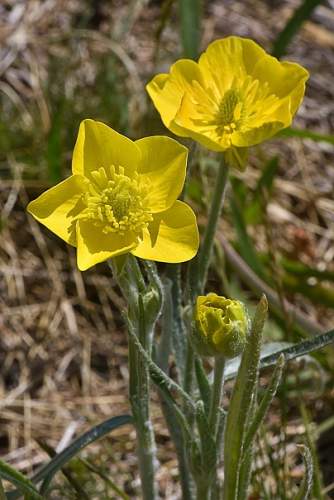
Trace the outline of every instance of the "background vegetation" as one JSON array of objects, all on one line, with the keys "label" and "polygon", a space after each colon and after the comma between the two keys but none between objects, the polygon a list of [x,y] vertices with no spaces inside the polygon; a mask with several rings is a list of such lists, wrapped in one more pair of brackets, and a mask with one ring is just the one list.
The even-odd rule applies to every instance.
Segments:
[{"label": "background vegetation", "polygon": [[[0,4],[0,191],[1,213],[0,254],[0,457],[29,475],[53,453],[66,447],[75,436],[105,418],[127,412],[127,343],[119,310],[124,306],[104,263],[83,274],[76,269],[74,252],[24,213],[28,201],[69,173],[71,154],[80,121],[88,117],[98,119],[134,139],[150,134],[167,133],[145,92],[145,83],[157,72],[168,70],[169,65],[183,54],[192,58],[213,39],[232,34],[251,37],[270,52],[301,63],[312,73],[304,102],[292,130],[252,150],[249,166],[244,174],[234,172],[207,289],[243,299],[250,308],[261,291],[266,290],[271,307],[271,320],[266,331],[266,340],[289,343],[333,328],[334,309],[334,138],[333,134],[334,20],[333,2],[278,0],[179,1],[5,0]],[[311,443],[318,467],[314,498],[334,498],[333,463],[334,436],[333,347],[289,365],[279,395],[266,421],[266,438],[259,441],[253,498],[292,498],[294,486],[305,474],[296,444]],[[134,432],[130,426],[118,428],[111,436],[89,447],[57,476],[52,498],[136,498],[138,489],[137,466],[134,453]],[[162,417],[156,406],[154,416],[157,426],[160,494],[164,498],[177,498],[176,458]],[[212,188],[216,157],[198,149],[193,155],[194,180],[188,185],[188,202],[203,213]],[[106,474],[116,482],[105,481]]]}]

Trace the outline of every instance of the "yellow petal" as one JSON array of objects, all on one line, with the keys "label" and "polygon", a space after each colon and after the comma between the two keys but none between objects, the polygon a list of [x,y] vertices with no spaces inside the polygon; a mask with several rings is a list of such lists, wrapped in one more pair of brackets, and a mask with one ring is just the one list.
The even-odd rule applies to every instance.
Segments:
[{"label": "yellow petal", "polygon": [[151,213],[155,213],[164,211],[171,207],[181,192],[185,181],[187,157],[188,150],[176,141],[170,138],[161,136],[152,136],[135,141],[141,152],[141,160],[138,167],[138,172],[142,181],[148,188],[148,208]]},{"label": "yellow petal", "polygon": [[205,52],[201,56],[199,60],[199,66],[203,75],[205,76],[207,82],[214,82],[221,95],[233,85],[233,81],[237,78],[241,78],[250,73],[257,61],[265,56],[266,52],[252,40],[245,38],[231,36],[216,41],[210,44]]},{"label": "yellow petal", "polygon": [[175,124],[182,127],[182,129],[186,135],[211,150],[219,152],[223,151],[227,148],[220,143],[216,131],[216,126],[211,126],[203,123],[201,115],[197,108],[194,106],[190,95],[186,94],[182,100],[180,108],[173,122]]},{"label": "yellow petal", "polygon": [[173,120],[180,106],[183,95],[189,88],[194,80],[202,82],[202,76],[198,66],[193,60],[181,59],[171,66],[170,74],[160,74],[154,77],[148,84],[146,88],[155,106],[158,111],[165,126],[177,135],[184,136],[188,135],[181,127],[174,123]]},{"label": "yellow petal", "polygon": [[176,201],[174,205],[168,210],[160,214],[155,215],[155,230],[150,233],[147,229],[144,233],[143,240],[131,253],[136,256],[145,259],[171,263],[177,263],[187,261],[193,258],[197,253],[199,242],[199,237],[195,214],[188,205],[180,201]]},{"label": "yellow petal", "polygon": [[81,220],[77,224],[77,263],[79,270],[84,271],[98,263],[102,262],[108,259],[128,252],[136,246],[137,242],[134,235],[131,233],[121,236],[115,233],[103,233],[101,229],[90,222]]},{"label": "yellow petal", "polygon": [[29,203],[27,210],[33,217],[61,238],[71,245],[76,246],[75,218],[85,207],[80,198],[87,188],[87,180],[83,177],[78,175],[74,175],[53,187],[45,192],[36,199]]},{"label": "yellow petal", "polygon": [[283,122],[271,122],[269,123],[265,123],[259,127],[253,128],[248,131],[244,133],[237,133],[233,134],[233,145],[239,147],[244,147],[244,148],[258,144],[274,136],[280,130],[285,129]]},{"label": "yellow petal", "polygon": [[267,83],[272,93],[280,98],[284,98],[290,95],[290,105],[291,115],[294,115],[298,108],[304,95],[305,89],[305,83],[309,76],[308,71],[297,63],[285,62],[280,62],[272,56],[266,55],[266,57],[258,61],[258,62],[254,67],[251,74],[262,83]]},{"label": "yellow petal", "polygon": [[115,131],[103,123],[89,119],[87,119],[81,122],[78,135],[73,154],[72,165],[73,174],[80,174],[90,178],[90,172],[98,169],[101,167],[107,167],[113,165],[116,167],[121,166],[125,168],[125,174],[131,178],[136,169],[140,159],[140,152],[133,141]]}]

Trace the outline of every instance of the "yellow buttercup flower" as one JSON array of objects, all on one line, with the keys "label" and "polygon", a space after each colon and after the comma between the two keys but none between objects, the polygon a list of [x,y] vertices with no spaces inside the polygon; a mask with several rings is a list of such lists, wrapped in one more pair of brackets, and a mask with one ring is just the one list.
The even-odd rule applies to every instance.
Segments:
[{"label": "yellow buttercup flower", "polygon": [[269,55],[252,40],[231,36],[211,43],[199,59],[198,63],[191,60],[182,59],[173,64],[169,74],[158,74],[147,86],[147,90],[166,127],[177,135],[192,138],[213,151],[227,151],[242,166],[245,158],[245,148],[259,143],[273,136],[280,130],[289,126],[303,98],[308,72],[298,64],[289,62],[281,62]]},{"label": "yellow buttercup flower", "polygon": [[138,257],[151,260],[174,263],[190,260],[197,252],[199,240],[195,215],[190,207],[177,199],[184,185],[187,156],[187,149],[174,140],[167,137],[159,136],[147,137],[134,142],[100,122],[85,119],[81,124],[73,155],[72,166],[72,176],[47,191],[29,204],[27,209],[35,218],[68,243],[77,247],[77,263],[80,270],[85,270],[102,261],[129,252]]}]

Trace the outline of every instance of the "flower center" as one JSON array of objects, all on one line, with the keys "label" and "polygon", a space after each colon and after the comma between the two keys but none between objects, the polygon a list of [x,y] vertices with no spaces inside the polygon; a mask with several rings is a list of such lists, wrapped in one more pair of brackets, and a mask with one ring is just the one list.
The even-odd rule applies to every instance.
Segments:
[{"label": "flower center", "polygon": [[117,172],[113,165],[107,168],[102,167],[90,173],[93,180],[89,187],[89,191],[82,196],[86,207],[80,214],[79,218],[93,222],[94,225],[99,226],[104,233],[114,232],[123,235],[129,231],[134,232],[137,236],[141,235],[142,231],[148,224],[153,219],[147,207],[147,201],[148,187],[142,185],[137,175],[131,179],[124,173],[124,167],[118,167]]},{"label": "flower center", "polygon": [[216,122],[219,129],[221,133],[231,133],[240,126],[242,120],[243,110],[243,104],[240,93],[237,89],[230,89],[226,91],[219,105],[218,111],[216,117]]}]

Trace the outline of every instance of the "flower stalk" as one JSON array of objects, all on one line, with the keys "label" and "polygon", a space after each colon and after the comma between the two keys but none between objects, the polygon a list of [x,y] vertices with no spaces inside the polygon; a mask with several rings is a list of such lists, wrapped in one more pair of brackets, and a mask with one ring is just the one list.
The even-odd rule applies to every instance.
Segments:
[{"label": "flower stalk", "polygon": [[156,451],[153,428],[150,417],[150,398],[149,367],[138,348],[138,342],[144,351],[150,357],[155,323],[160,313],[162,302],[161,289],[158,290],[151,276],[151,281],[147,286],[136,259],[129,256],[125,264],[120,269],[116,260],[111,263],[114,276],[124,296],[128,301],[127,321],[129,330],[128,340],[129,348],[129,397],[137,435],[137,450],[143,500],[154,500],[157,496],[157,490],[155,480]]},{"label": "flower stalk", "polygon": [[220,408],[222,399],[223,391],[224,378],[225,358],[221,356],[215,358],[214,373],[214,379],[213,383],[209,414],[209,426],[211,433],[215,438],[217,434],[218,421],[220,416]]},{"label": "flower stalk", "polygon": [[216,180],[215,181],[215,187],[207,224],[202,244],[198,253],[191,267],[191,291],[192,299],[194,300],[196,296],[203,293],[207,276],[216,230],[224,201],[228,179],[229,169],[228,165],[225,163],[223,154],[221,155],[221,159]]}]

